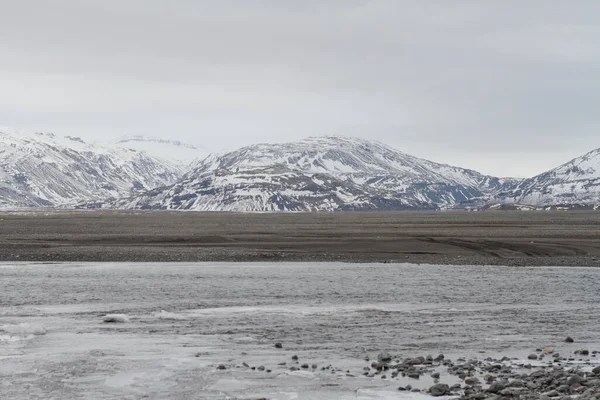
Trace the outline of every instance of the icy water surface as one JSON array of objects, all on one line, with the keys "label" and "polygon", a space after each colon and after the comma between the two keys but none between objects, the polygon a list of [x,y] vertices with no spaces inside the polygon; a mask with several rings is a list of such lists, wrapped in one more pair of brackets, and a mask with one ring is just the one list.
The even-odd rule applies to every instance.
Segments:
[{"label": "icy water surface", "polygon": [[[525,356],[536,348],[552,345],[559,348],[566,335],[574,337],[581,348],[600,349],[600,269],[578,268],[531,268],[332,264],[118,264],[3,264],[0,269],[0,399],[58,398],[255,399],[362,399],[419,397],[397,392],[399,382],[361,377],[365,357],[375,358],[381,350],[404,357],[443,353],[451,357]],[[318,370],[290,371],[292,355],[298,355],[301,363],[318,364]],[[106,314],[124,314],[129,321],[116,324],[102,323]],[[264,366],[270,373],[242,367],[243,362],[255,367]],[[413,387],[426,389],[431,382],[414,382]],[[319,369],[330,364],[339,369],[334,372]],[[283,349],[274,349],[277,342],[283,343]]]}]

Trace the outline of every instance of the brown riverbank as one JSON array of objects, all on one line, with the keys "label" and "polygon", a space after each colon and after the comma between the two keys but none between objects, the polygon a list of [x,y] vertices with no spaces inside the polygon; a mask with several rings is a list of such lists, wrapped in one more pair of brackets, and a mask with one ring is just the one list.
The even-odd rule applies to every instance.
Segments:
[{"label": "brown riverbank", "polygon": [[428,212],[257,214],[159,212],[51,212],[19,213],[0,213],[0,260],[5,261],[304,261],[399,262],[451,264],[550,265],[600,266],[600,212]]}]

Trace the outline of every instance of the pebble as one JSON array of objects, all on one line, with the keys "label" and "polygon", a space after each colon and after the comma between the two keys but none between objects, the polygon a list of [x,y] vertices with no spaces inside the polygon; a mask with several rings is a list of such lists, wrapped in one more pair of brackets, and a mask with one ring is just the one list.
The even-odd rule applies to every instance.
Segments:
[{"label": "pebble", "polygon": [[450,393],[450,387],[446,384],[436,384],[429,389],[429,392],[432,396],[437,397],[444,396]]},{"label": "pebble", "polygon": [[490,393],[500,393],[506,387],[506,383],[501,381],[496,381],[498,382],[493,382],[487,390]]},{"label": "pebble", "polygon": [[392,357],[390,353],[386,352],[383,352],[379,354],[377,358],[380,363],[388,363],[392,361]]},{"label": "pebble", "polygon": [[[321,368],[323,370],[330,369],[332,373],[343,373],[346,377],[351,378],[361,375],[371,379],[375,378],[392,381],[401,376],[417,380],[428,375],[433,379],[434,385],[427,390],[416,389],[410,385],[397,387],[399,391],[427,393],[433,397],[450,396],[458,400],[565,400],[600,400],[600,365],[592,365],[593,369],[588,366],[569,364],[565,359],[561,359],[559,353],[551,353],[544,349],[544,354],[552,354],[554,362],[550,361],[541,366],[528,364],[520,358],[508,359],[504,356],[502,363],[489,357],[483,360],[460,358],[454,363],[448,359],[438,365],[432,365],[432,356],[400,359],[390,358],[388,353],[382,353],[378,356],[379,362],[372,363],[372,368],[366,366],[360,371],[344,371],[330,366]],[[308,370],[317,371],[318,365],[305,363],[291,367],[290,371]],[[450,377],[454,377],[455,385],[438,382],[443,373]],[[217,365],[218,370],[227,370],[226,364]],[[592,353],[586,350],[578,350],[579,355]],[[531,354],[527,357],[533,360],[533,356],[539,359],[537,354]],[[269,372],[263,365],[257,370]],[[459,378],[464,381],[464,386],[457,382]],[[299,356],[292,356],[293,360],[297,361]],[[242,363],[244,367],[249,368],[248,363]],[[286,366],[284,361],[278,366]],[[482,381],[488,384],[483,387]]]},{"label": "pebble", "polygon": [[570,386],[583,383],[585,380],[582,376],[578,375],[571,375],[567,380],[567,385]]}]

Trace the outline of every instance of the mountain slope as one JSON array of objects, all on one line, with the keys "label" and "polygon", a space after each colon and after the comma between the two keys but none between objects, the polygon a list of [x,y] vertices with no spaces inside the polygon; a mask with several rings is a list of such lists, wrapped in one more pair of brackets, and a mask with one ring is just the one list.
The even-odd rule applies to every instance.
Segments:
[{"label": "mountain slope", "polygon": [[42,207],[63,207],[82,202],[127,196],[156,187],[172,183],[180,177],[182,172],[180,167],[137,151],[118,148],[108,148],[92,145],[76,137],[61,137],[48,133],[28,134],[11,130],[0,129],[0,208]]},{"label": "mountain slope", "polygon": [[600,204],[600,149],[596,149],[580,157],[574,159],[556,168],[529,179],[524,180],[513,189],[496,194],[496,200],[503,203],[516,203],[542,206],[546,205],[569,204]]},{"label": "mountain slope", "polygon": [[200,162],[176,184],[111,204],[110,207],[125,208],[175,209],[214,211],[274,211],[375,210],[433,209],[451,207],[463,201],[491,193],[504,185],[506,180],[483,175],[471,170],[435,163],[400,152],[380,143],[345,137],[319,137],[286,144],[263,144],[246,147],[226,154],[211,156]]}]

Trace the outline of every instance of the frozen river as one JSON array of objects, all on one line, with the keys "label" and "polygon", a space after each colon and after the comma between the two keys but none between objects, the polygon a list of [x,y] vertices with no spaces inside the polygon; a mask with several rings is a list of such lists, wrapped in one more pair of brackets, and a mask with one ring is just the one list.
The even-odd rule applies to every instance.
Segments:
[{"label": "frozen river", "polygon": [[[208,263],[186,264],[22,264],[0,265],[0,399],[99,399],[103,398],[200,399],[364,399],[418,397],[397,392],[399,381],[361,377],[366,357],[375,358],[380,351],[410,357],[443,354],[449,357],[525,356],[540,346],[561,346],[562,339],[571,335],[581,347],[600,350],[600,268],[524,268],[425,266],[385,264],[375,265],[322,263],[300,264],[228,264]],[[102,321],[106,314],[124,314],[129,321],[110,325]],[[309,370],[291,371],[293,354],[312,366]],[[427,389],[431,381],[414,382],[413,387]],[[253,367],[265,366],[265,372],[243,367],[243,363]],[[322,371],[320,367],[331,366],[338,369]],[[282,343],[283,349],[275,349],[275,343]]]}]

